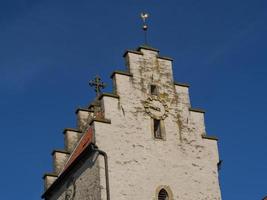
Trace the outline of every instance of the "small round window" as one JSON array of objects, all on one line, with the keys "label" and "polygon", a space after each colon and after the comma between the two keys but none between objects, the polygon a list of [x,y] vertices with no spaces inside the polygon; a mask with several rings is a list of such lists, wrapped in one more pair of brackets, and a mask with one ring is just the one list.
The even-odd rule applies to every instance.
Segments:
[{"label": "small round window", "polygon": [[169,200],[169,197],[167,191],[165,189],[161,189],[158,195],[158,200]]}]

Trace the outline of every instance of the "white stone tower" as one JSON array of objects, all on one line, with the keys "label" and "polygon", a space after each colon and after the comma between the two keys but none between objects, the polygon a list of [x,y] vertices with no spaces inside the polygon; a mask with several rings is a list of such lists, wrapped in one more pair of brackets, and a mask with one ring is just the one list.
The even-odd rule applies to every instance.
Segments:
[{"label": "white stone tower", "polygon": [[[147,46],[141,46],[136,50],[127,50],[124,55],[127,67],[126,71],[115,71],[111,76],[113,83],[113,93],[103,93],[86,108],[77,108],[77,129],[65,129],[64,133],[65,139],[65,150],[53,150],[54,166],[54,173],[44,174],[45,192],[42,197],[48,200],[64,199],[85,200],[103,200],[107,199],[116,200],[191,200],[195,199],[206,200],[220,200],[221,196],[218,178],[218,166],[219,161],[217,145],[217,138],[206,135],[204,119],[204,111],[200,109],[195,109],[191,107],[189,96],[189,85],[178,83],[173,80],[172,59],[160,56],[158,50]],[[106,166],[103,157],[106,152],[108,159],[108,166]]]}]

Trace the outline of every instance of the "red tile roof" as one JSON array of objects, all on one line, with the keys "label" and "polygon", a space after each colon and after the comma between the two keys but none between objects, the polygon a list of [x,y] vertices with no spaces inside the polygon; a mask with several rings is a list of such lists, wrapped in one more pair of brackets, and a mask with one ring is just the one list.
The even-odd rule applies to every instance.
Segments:
[{"label": "red tile roof", "polygon": [[65,166],[62,172],[64,172],[77,158],[86,148],[87,147],[91,144],[93,136],[93,129],[94,128],[90,127],[89,128],[85,134],[83,135],[78,144],[70,156],[70,157]]}]

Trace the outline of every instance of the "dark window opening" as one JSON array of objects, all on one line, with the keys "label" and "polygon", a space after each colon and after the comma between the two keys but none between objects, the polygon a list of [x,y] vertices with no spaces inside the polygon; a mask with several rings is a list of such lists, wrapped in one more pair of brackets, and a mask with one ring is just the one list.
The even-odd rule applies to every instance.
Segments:
[{"label": "dark window opening", "polygon": [[161,189],[158,195],[158,200],[169,200],[168,194],[166,190],[165,189]]},{"label": "dark window opening", "polygon": [[151,95],[158,95],[158,89],[156,85],[150,85],[150,91]]},{"label": "dark window opening", "polygon": [[154,126],[154,137],[158,139],[162,139],[162,135],[160,123],[160,120],[154,119],[153,118]]}]

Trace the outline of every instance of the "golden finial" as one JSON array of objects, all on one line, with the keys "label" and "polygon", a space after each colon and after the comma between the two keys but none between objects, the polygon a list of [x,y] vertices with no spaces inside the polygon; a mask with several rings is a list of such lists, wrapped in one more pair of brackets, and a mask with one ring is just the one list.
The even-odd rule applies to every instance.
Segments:
[{"label": "golden finial", "polygon": [[147,44],[147,33],[148,27],[146,23],[146,21],[149,16],[149,14],[144,12],[143,11],[140,15],[140,17],[141,17],[143,21],[143,24],[142,28],[144,32],[145,40],[145,44]]}]

